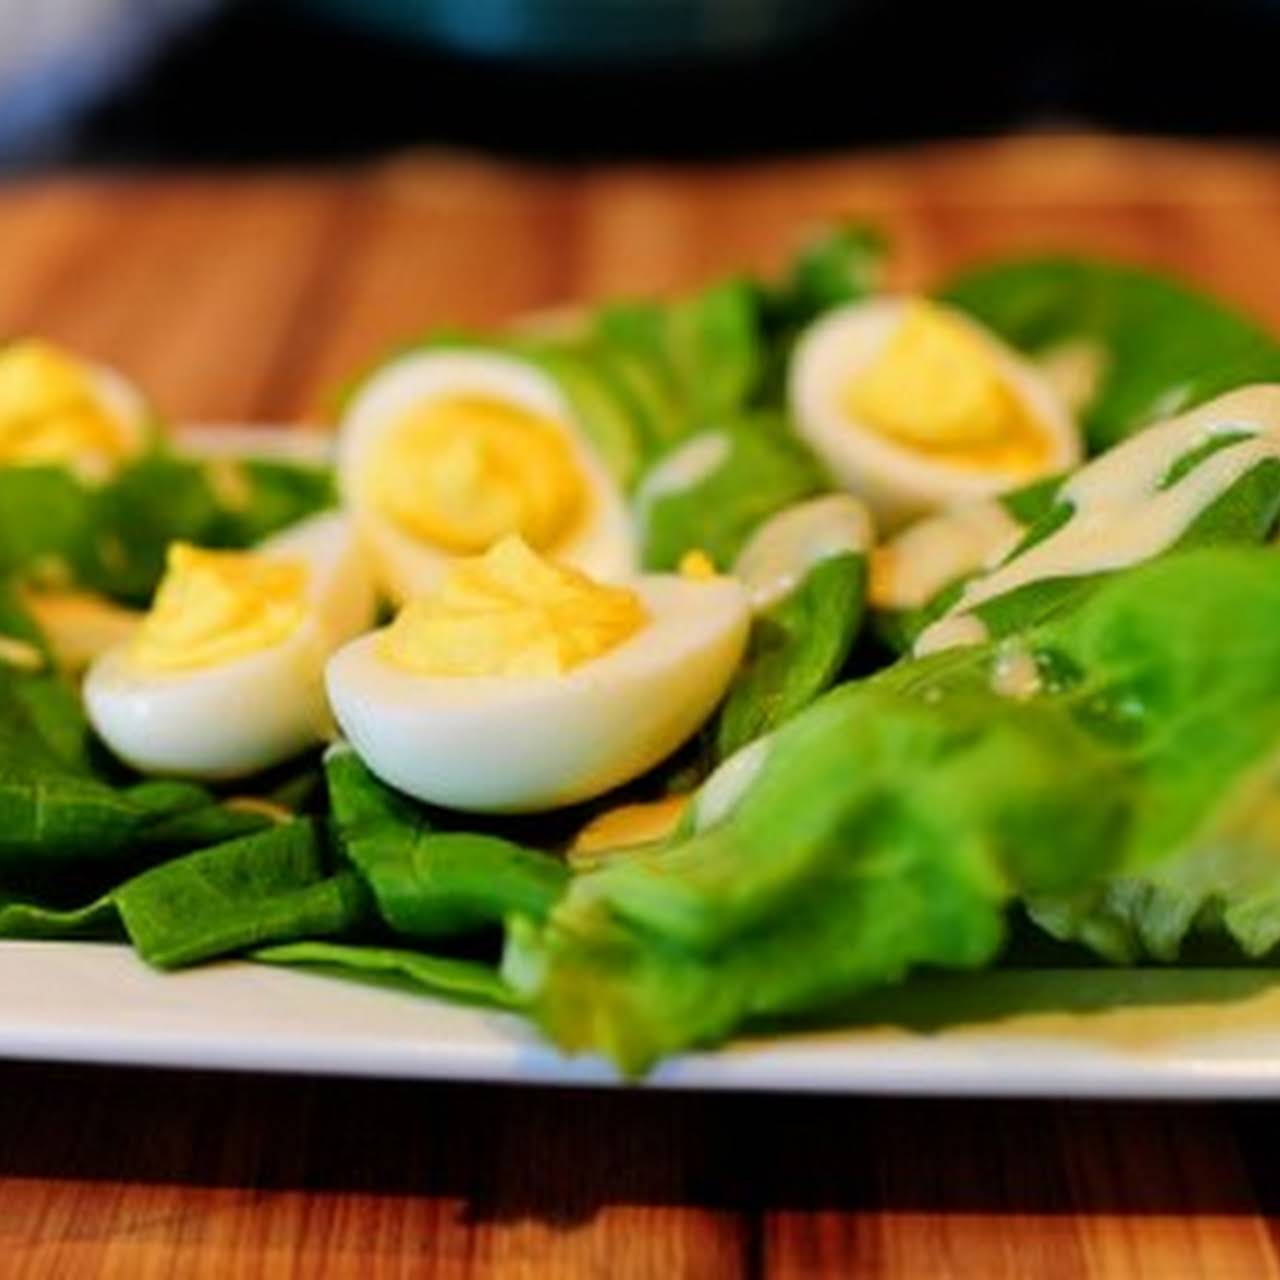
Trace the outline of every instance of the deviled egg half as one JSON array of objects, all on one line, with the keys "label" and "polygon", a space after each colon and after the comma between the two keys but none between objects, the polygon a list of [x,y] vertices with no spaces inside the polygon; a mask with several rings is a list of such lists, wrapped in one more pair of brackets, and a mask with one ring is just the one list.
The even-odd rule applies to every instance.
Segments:
[{"label": "deviled egg half", "polygon": [[829,311],[801,336],[790,367],[789,400],[797,431],[819,455],[836,481],[868,502],[881,526],[890,530],[941,506],[986,496],[1073,467],[1081,457],[1080,434],[1068,408],[1045,376],[989,331],[954,307],[919,298],[879,298]]},{"label": "deviled egg half", "polygon": [[386,783],[423,801],[472,812],[526,812],[550,809],[594,796],[637,776],[667,756],[696,730],[720,701],[742,656],[749,628],[749,606],[743,586],[728,577],[643,576],[611,585],[543,557],[517,537],[508,537],[478,558],[457,561],[437,592],[411,601],[389,627],[354,641],[331,658],[326,674],[330,700],[339,725],[366,765]]},{"label": "deviled egg half", "polygon": [[84,684],[85,706],[94,729],[117,756],[141,772],[206,779],[246,776],[282,761],[329,736],[331,724],[324,693],[323,666],[331,652],[374,622],[374,591],[347,518],[331,513],[309,518],[248,551],[207,550],[179,542],[169,547],[167,569],[151,608],[130,639],[103,655],[89,669]]},{"label": "deviled egg half", "polygon": [[577,426],[570,406],[555,381],[532,364],[497,351],[439,350],[406,355],[389,363],[359,391],[343,417],[338,452],[338,478],[344,504],[352,513],[385,592],[398,603],[437,588],[454,559],[480,554],[506,536],[518,536],[537,552],[604,579],[629,575],[635,563],[634,539],[623,496],[599,455]]},{"label": "deviled egg half", "polygon": [[23,339],[0,347],[0,466],[63,465],[91,484],[107,479],[119,465],[141,451],[145,444],[149,413],[143,396],[120,374],[38,339]]}]

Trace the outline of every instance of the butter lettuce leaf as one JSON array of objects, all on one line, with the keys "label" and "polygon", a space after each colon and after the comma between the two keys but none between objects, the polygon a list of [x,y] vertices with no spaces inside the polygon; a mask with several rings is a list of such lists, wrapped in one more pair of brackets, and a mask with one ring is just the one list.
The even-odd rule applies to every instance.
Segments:
[{"label": "butter lettuce leaf", "polygon": [[683,835],[652,852],[639,852],[576,877],[543,925],[524,917],[513,920],[504,971],[546,1032],[564,1049],[604,1051],[628,1072],[642,1072],[665,1053],[718,1040],[755,1020],[817,1009],[925,966],[968,969],[992,962],[1004,937],[1004,907],[1016,893],[1077,889],[1103,872],[1127,820],[1127,789],[1117,755],[1058,712],[1011,702],[984,690],[949,699],[946,708],[865,685],[848,685],[831,692],[778,730],[722,765],[696,796],[693,822]]},{"label": "butter lettuce leaf", "polygon": [[1085,608],[1036,630],[1027,640],[1055,671],[1072,673],[1060,697],[1080,722],[1122,744],[1137,777],[1134,819],[1120,866],[1106,882],[1079,895],[1031,899],[1035,917],[1056,936],[1083,941],[1115,961],[1174,960],[1192,931],[1224,932],[1246,956],[1261,957],[1280,945],[1280,632],[1280,569],[1270,549],[1190,552],[1114,579]]},{"label": "butter lettuce leaf", "polygon": [[[1077,891],[1028,894],[1031,916],[1055,938],[1082,943],[1113,963],[1176,959],[1193,937],[1219,938],[1252,959],[1270,954],[1280,942],[1280,676],[1274,619],[1280,606],[1280,571],[1272,548],[1195,549],[1165,557],[1098,582],[1087,599],[1020,632],[1012,645],[1040,674],[1035,704],[1068,715],[1083,732],[1121,755],[1129,782],[1131,819],[1116,848],[1117,864],[1106,877]],[[882,672],[873,683],[945,707],[990,685],[1012,642],[947,651]]]}]

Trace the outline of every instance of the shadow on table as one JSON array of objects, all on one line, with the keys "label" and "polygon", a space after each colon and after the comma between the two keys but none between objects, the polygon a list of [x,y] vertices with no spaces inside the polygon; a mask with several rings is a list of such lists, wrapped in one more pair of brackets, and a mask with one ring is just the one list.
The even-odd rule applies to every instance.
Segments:
[{"label": "shadow on table", "polygon": [[12,1064],[0,1068],[0,1179],[96,1180],[240,1189],[250,1196],[295,1189],[325,1196],[429,1197],[458,1205],[461,1219],[477,1223],[530,1220],[570,1227],[613,1205],[689,1205],[726,1213],[838,1211],[1010,1214],[1251,1214],[1280,1207],[1280,1192],[1268,1192],[1268,1171],[1280,1137],[1280,1113],[1269,1107],[738,1096],[333,1080]]}]

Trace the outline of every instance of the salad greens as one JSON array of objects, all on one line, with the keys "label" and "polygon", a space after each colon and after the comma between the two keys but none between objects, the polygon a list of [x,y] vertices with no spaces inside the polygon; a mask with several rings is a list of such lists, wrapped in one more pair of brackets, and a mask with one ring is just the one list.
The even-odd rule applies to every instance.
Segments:
[{"label": "salad greens", "polygon": [[491,835],[437,829],[423,807],[393,792],[376,780],[352,750],[336,749],[329,754],[326,770],[333,822],[339,846],[370,889],[389,928],[411,937],[434,938],[501,924],[508,914],[518,912],[542,918],[557,898],[568,876],[564,862]]},{"label": "salad greens", "polygon": [[474,960],[369,944],[361,945],[313,941],[281,944],[259,948],[249,953],[251,959],[269,964],[310,969],[336,976],[387,985],[484,1006],[519,1008],[519,999],[493,967]]},{"label": "salad greens", "polygon": [[726,696],[715,725],[714,758],[721,760],[790,719],[836,682],[849,656],[863,621],[868,570],[865,554],[847,553],[819,561],[786,596],[756,616],[743,662]]},{"label": "salad greens", "polygon": [[[112,777],[111,765],[99,763],[92,751],[88,726],[75,693],[48,669],[22,670],[0,664],[0,895],[6,873],[47,876],[71,865],[109,863],[125,854],[148,857],[256,829],[265,819],[220,803],[204,788],[184,782],[122,780]],[[11,620],[18,611],[11,599],[6,612]],[[29,634],[35,626],[27,619],[23,627]]]},{"label": "salad greens", "polygon": [[267,944],[343,935],[356,926],[369,910],[363,884],[355,874],[331,870],[322,831],[313,820],[296,820],[156,866],[125,882],[110,894],[132,944],[143,958],[159,968],[176,968]]},{"label": "salad greens", "polygon": [[[1104,867],[1125,818],[1120,764],[1108,747],[1094,743],[1065,717],[986,694],[955,699],[945,708],[856,683],[834,691],[784,727],[726,763],[704,786],[696,802],[694,831],[653,853],[641,853],[576,877],[544,927],[522,918],[513,929],[504,971],[548,1034],[566,1049],[602,1049],[628,1071],[644,1071],[662,1054],[721,1038],[751,1019],[805,1011],[901,976],[920,964],[968,969],[990,962],[1001,944],[1004,905],[1017,893],[1085,884]],[[715,791],[728,785],[741,790],[721,817]],[[1065,777],[1062,758],[1077,765]]]},{"label": "salad greens", "polygon": [[171,541],[183,540],[213,547],[244,547],[335,503],[332,475],[324,468],[253,459],[201,461],[155,449],[129,464],[103,486],[87,485],[66,469],[43,466],[0,468],[0,573],[58,586],[83,585],[125,604],[148,603],[162,572],[165,550]]},{"label": "salad greens", "polygon": [[[976,590],[1082,518],[1070,497],[1092,466],[996,496],[1017,541],[999,565],[960,575],[917,609],[877,607],[873,551],[819,557],[781,599],[755,612],[743,662],[700,737],[627,788],[541,818],[480,818],[418,804],[385,786],[343,745],[251,780],[249,803],[228,788],[140,778],[106,756],[28,606],[29,592],[71,586],[134,605],[151,597],[170,541],[243,548],[335,501],[329,471],[266,461],[206,462],[157,445],[97,486],[56,465],[0,467],[0,937],[127,940],[148,963],[167,970],[230,955],[521,1012],[565,1050],[601,1052],[635,1075],[672,1053],[804,1017],[832,1017],[914,974],[998,965],[1014,932],[1092,964],[1176,963],[1202,943],[1253,961],[1280,947],[1280,625],[1280,458],[1259,455],[1166,542],[1121,567],[1042,575],[977,599],[966,644],[913,658],[909,648]],[[501,350],[552,377],[633,504],[646,568],[673,571],[695,550],[726,571],[763,521],[835,486],[792,427],[784,386],[792,347],[816,317],[878,290],[886,245],[874,231],[847,225],[805,247],[778,282],[735,276],[678,299],[606,302],[550,329],[494,336],[430,335],[425,345]],[[1101,372],[1081,411],[1091,451],[1113,450],[1157,420],[1233,387],[1280,377],[1280,343],[1248,320],[1190,289],[1128,267],[1059,258],[996,264],[947,283],[940,294],[1037,358],[1087,345]],[[588,819],[667,791],[690,798],[670,834],[578,859],[563,855]],[[1144,500],[1175,493],[1254,437],[1242,430],[1191,441]],[[1098,545],[1115,544],[1125,512],[1094,512]]]},{"label": "salad greens", "polygon": [[[1280,668],[1270,651],[1278,642],[1271,620],[1280,601],[1280,580],[1271,548],[1216,548],[1171,555],[1107,580],[1085,599],[1018,633],[1017,645],[1036,662],[1046,686],[1032,704],[1055,709],[1122,757],[1130,796],[1128,822],[1112,872],[1080,892],[1028,896],[1034,918],[1055,936],[1082,941],[1112,961],[1173,960],[1192,930],[1224,931],[1246,955],[1261,956],[1280,941],[1280,848],[1274,842],[1276,769],[1280,742]],[[988,644],[890,668],[875,683],[940,705],[988,684],[1001,646]]]},{"label": "salad greens", "polygon": [[828,488],[819,466],[777,413],[758,413],[727,421],[693,436],[659,458],[640,485],[637,500],[643,540],[641,557],[645,568],[655,571],[674,570],[687,551],[705,552],[718,567],[730,566],[754,530],[771,516]]}]

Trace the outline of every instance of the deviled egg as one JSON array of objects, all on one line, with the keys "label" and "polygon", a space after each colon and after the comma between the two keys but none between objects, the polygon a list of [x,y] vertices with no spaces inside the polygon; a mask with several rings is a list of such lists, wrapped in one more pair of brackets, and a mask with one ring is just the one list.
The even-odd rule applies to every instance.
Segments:
[{"label": "deviled egg", "polygon": [[503,537],[518,536],[538,552],[606,580],[631,573],[635,559],[634,539],[622,493],[593,446],[577,428],[572,410],[556,383],[533,364],[495,351],[437,350],[401,356],[372,377],[350,404],[341,427],[338,457],[339,486],[387,594],[400,603],[437,587],[454,559],[483,553]]},{"label": "deviled egg", "polygon": [[323,663],[337,647],[373,623],[374,591],[346,517],[330,513],[309,518],[248,552],[208,550],[177,542],[169,548],[166,572],[151,608],[130,639],[93,662],[84,681],[84,700],[92,726],[116,755],[141,772],[208,779],[242,777],[280,762],[329,736],[330,723],[323,687]]},{"label": "deviled egg", "polygon": [[141,451],[145,443],[148,412],[143,396],[123,377],[111,369],[87,361],[42,340],[25,339],[0,347],[0,466],[29,465],[64,465],[88,482],[103,481],[123,462]]},{"label": "deviled egg", "polygon": [[882,527],[892,529],[928,511],[963,500],[980,498],[1072,467],[1081,456],[1080,434],[1066,405],[1044,375],[985,328],[955,308],[923,299],[882,298],[838,308],[824,315],[801,338],[792,361],[788,394],[796,427],[839,483],[868,502]]},{"label": "deviled egg", "polygon": [[667,756],[696,730],[721,700],[743,653],[749,626],[749,605],[742,585],[727,577],[642,576],[623,584],[606,584],[544,557],[513,536],[480,557],[456,562],[437,593],[409,602],[390,627],[356,640],[332,657],[326,675],[331,704],[340,727],[368,767],[386,783],[423,801],[475,812],[536,812],[586,799],[634,778]]}]

